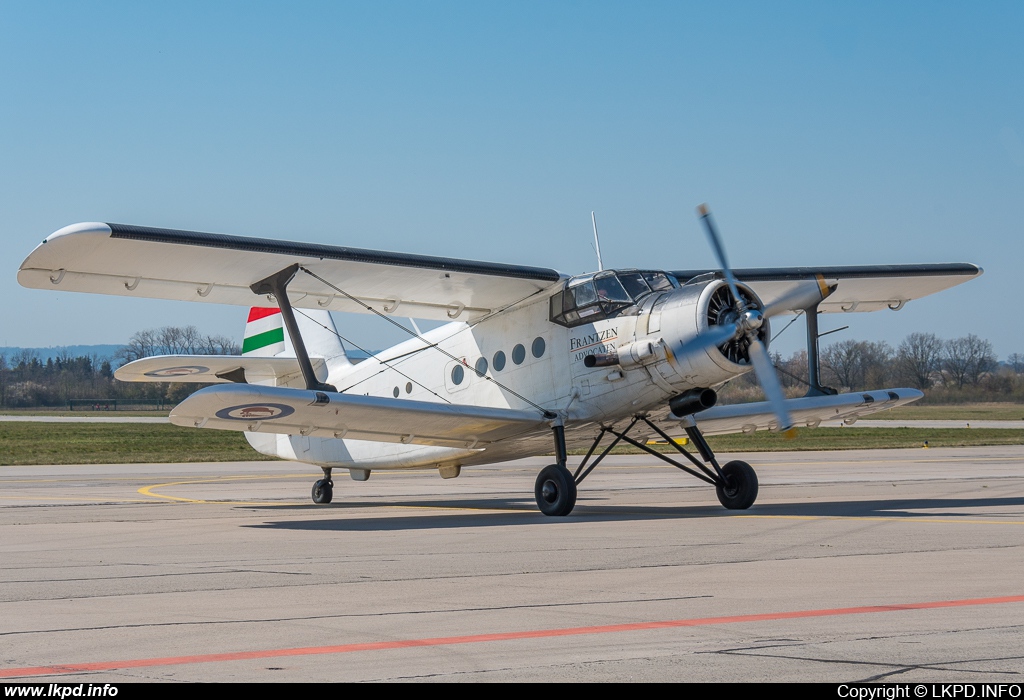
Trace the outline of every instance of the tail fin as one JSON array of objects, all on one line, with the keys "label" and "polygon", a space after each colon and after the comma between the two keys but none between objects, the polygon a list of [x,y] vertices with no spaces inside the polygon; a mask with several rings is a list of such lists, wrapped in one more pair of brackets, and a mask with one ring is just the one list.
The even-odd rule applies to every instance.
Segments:
[{"label": "tail fin", "polygon": [[[346,354],[329,311],[323,310],[295,309],[295,317],[304,344],[310,357],[324,358],[329,376],[351,364]],[[291,341],[284,329],[283,319],[279,308],[268,308],[254,307],[250,309],[245,329],[242,352],[243,356],[263,357],[280,356],[295,357]]]},{"label": "tail fin", "polygon": [[270,308],[252,307],[249,312],[244,334],[242,349],[242,356],[269,357],[281,354],[285,351],[285,336],[280,308]]}]

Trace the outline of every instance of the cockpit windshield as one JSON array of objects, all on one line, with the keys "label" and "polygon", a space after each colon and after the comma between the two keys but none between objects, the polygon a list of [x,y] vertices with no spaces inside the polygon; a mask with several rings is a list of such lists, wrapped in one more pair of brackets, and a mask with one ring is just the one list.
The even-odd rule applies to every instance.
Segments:
[{"label": "cockpit windshield", "polygon": [[570,278],[561,291],[551,298],[550,318],[552,322],[571,327],[618,315],[635,306],[638,301],[653,292],[671,289],[679,286],[674,277],[663,272],[653,271],[624,270],[599,272]]}]

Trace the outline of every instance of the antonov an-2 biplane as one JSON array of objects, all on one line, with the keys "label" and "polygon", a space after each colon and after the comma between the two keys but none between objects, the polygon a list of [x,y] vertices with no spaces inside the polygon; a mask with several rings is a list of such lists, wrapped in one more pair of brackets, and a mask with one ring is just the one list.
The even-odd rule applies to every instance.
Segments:
[{"label": "antonov an-2 biplane", "polygon": [[[895,389],[839,394],[819,383],[818,313],[894,309],[982,274],[973,264],[946,264],[730,270],[709,213],[699,210],[721,270],[607,270],[570,277],[550,269],[285,241],[101,223],[78,223],[51,234],[23,261],[17,279],[25,287],[251,306],[241,356],[161,356],[132,361],[115,372],[120,380],[211,383],[176,406],[169,416],[175,425],[241,431],[258,452],[320,466],[325,475],[312,486],[313,501],[329,504],[333,493],[332,469],[347,469],[354,480],[365,481],[374,470],[435,468],[444,479],[458,476],[462,467],[554,452],[555,463],[542,469],[536,479],[535,500],[544,514],[563,517],[574,509],[578,487],[616,443],[628,443],[714,486],[724,507],[743,510],[754,503],[759,487],[754,469],[739,460],[720,465],[703,435],[762,430],[786,431],[835,419],[847,421],[921,398],[917,389]],[[396,324],[405,317],[448,322],[426,333],[410,330],[411,339],[358,363],[350,362],[329,312],[375,313]],[[785,399],[767,352],[770,317],[798,313],[806,315],[809,390],[803,398]],[[768,401],[717,407],[715,388],[753,368]],[[574,474],[566,467],[568,449],[589,450]],[[651,437],[667,441],[680,454],[666,455],[647,446]],[[690,452],[673,438],[684,433],[695,449]]]}]

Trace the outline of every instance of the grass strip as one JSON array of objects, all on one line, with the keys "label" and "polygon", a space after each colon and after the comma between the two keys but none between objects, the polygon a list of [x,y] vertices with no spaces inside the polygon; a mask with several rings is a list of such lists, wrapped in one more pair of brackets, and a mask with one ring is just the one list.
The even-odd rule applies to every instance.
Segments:
[{"label": "grass strip", "polygon": [[[0,465],[125,463],[270,460],[251,448],[241,433],[231,431],[205,430],[158,424],[132,424],[0,422]],[[800,451],[899,448],[922,448],[927,440],[929,447],[1024,445],[1024,430],[990,429],[851,428],[800,429],[792,441],[778,434],[767,432],[709,437],[709,441],[716,452]],[[641,451],[628,446],[614,449],[614,454],[635,454]],[[669,445],[655,446],[655,450],[672,451]]]},{"label": "grass strip", "polygon": [[[926,441],[929,447],[950,447],[1016,445],[1024,445],[1024,430],[996,429],[854,428],[799,429],[795,438],[789,440],[780,434],[763,431],[748,435],[740,434],[713,436],[707,438],[714,452],[830,451],[835,450],[870,449],[923,448]],[[640,454],[640,450],[628,446],[615,448],[611,454]],[[673,452],[673,448],[667,445],[650,445],[660,452]],[[572,451],[572,454],[584,454],[586,451]],[[691,444],[686,449],[695,451]]]},{"label": "grass strip", "polygon": [[184,428],[168,424],[126,423],[71,423],[3,422],[0,426],[0,465],[75,464],[270,460],[251,448],[240,432]]},{"label": "grass strip", "polygon": [[924,405],[914,404],[893,409],[866,416],[864,420],[962,420],[966,421],[977,420],[1024,420],[1024,404],[1007,403],[986,403],[941,405]]}]

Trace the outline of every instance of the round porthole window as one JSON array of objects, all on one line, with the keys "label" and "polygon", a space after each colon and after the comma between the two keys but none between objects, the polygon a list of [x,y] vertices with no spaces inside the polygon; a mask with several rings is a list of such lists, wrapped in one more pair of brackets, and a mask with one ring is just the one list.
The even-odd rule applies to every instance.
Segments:
[{"label": "round porthole window", "polygon": [[407,394],[410,394],[412,390],[413,386],[411,382],[407,382],[405,386],[405,390]]},{"label": "round porthole window", "polygon": [[400,394],[400,390],[396,385],[393,390],[393,397],[398,398]]},{"label": "round porthole window", "polygon": [[482,377],[486,374],[488,367],[488,363],[486,358],[481,357],[476,361],[475,365],[475,369],[478,375]]},{"label": "round porthole window", "polygon": [[524,362],[526,354],[525,348],[522,344],[518,344],[513,347],[512,353],[512,360],[515,365],[520,365]]},{"label": "round porthole window", "polygon": [[503,351],[499,351],[494,354],[492,361],[492,365],[495,371],[501,371],[504,369],[506,362],[506,357]]},{"label": "round porthole window", "polygon": [[532,353],[535,358],[539,358],[542,357],[545,351],[546,347],[545,340],[541,337],[536,337],[532,344]]},{"label": "round porthole window", "polygon": [[464,378],[464,370],[462,364],[458,364],[453,367],[451,374],[451,380],[454,385],[460,385]]}]

